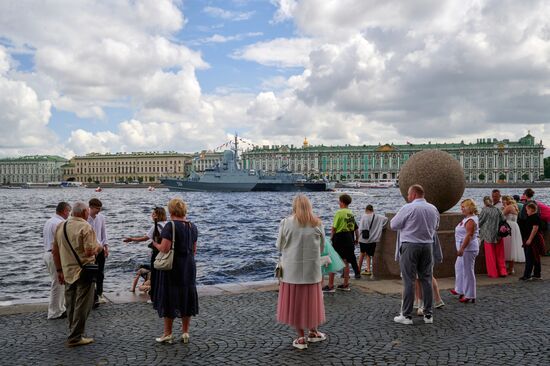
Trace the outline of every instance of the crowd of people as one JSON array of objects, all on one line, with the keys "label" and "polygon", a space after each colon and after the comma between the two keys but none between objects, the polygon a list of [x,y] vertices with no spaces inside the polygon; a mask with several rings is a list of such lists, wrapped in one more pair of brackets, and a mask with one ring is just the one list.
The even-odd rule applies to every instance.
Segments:
[{"label": "crowd of people", "polygon": [[[311,203],[305,195],[299,194],[292,201],[292,214],[280,222],[276,246],[281,256],[278,264],[279,290],[276,314],[277,322],[289,325],[296,330],[297,336],[291,344],[298,349],[307,349],[309,344],[324,341],[327,335],[318,330],[326,319],[322,292],[350,291],[350,264],[356,279],[372,274],[376,246],[389,221],[384,215],[376,214],[372,205],[367,205],[364,213],[358,221],[349,207],[353,199],[347,194],[341,194],[330,230],[330,239],[326,237],[325,228],[320,218],[314,214]],[[514,263],[526,261],[525,270],[519,280],[542,279],[540,257],[544,254],[543,225],[550,215],[550,208],[533,199],[534,191],[526,189],[523,197],[502,196],[496,188],[490,196],[483,198],[484,207],[479,211],[473,199],[464,199],[460,204],[463,218],[455,228],[456,259],[455,268],[455,287],[451,291],[463,304],[476,302],[475,261],[483,241],[488,277],[503,277],[515,272]],[[85,325],[90,311],[104,301],[103,292],[104,265],[109,252],[101,201],[94,198],[87,203],[77,202],[72,206],[62,201],[56,206],[56,213],[44,226],[45,263],[51,278],[51,284],[48,319],[68,318],[69,330],[67,347],[91,344],[94,339],[85,337]],[[175,318],[181,318],[181,341],[187,343],[190,339],[189,330],[191,317],[199,313],[196,276],[197,227],[187,219],[187,204],[178,198],[168,201],[169,221],[164,207],[155,207],[151,214],[153,224],[145,236],[125,237],[124,242],[148,242],[152,252],[150,263],[139,266],[132,287],[134,292],[141,276],[145,281],[139,288],[147,292],[153,305],[164,325],[164,332],[155,340],[160,343],[174,343],[173,324]],[[444,306],[433,272],[434,264],[442,261],[442,253],[437,233],[440,217],[437,208],[425,200],[423,187],[415,184],[408,188],[407,202],[389,222],[389,228],[397,232],[396,259],[399,263],[403,285],[401,311],[393,320],[401,324],[413,324],[412,316],[415,306],[426,324],[433,324],[433,309]],[[155,269],[155,260],[159,253],[173,253],[173,264],[170,270]],[[336,275],[342,272],[343,282],[335,287]],[[356,246],[360,247],[359,260],[355,253]],[[328,284],[324,286],[324,274],[328,275]]]}]

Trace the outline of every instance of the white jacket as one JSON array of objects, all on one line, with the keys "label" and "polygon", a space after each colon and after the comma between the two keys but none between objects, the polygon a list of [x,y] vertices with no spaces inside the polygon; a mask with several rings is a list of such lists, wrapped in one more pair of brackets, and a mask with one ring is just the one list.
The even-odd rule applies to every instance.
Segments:
[{"label": "white jacket", "polygon": [[[359,225],[359,243],[377,243],[380,239],[383,229],[386,225],[388,221],[388,217],[378,214],[368,214],[364,213],[361,218]],[[368,230],[370,226],[370,234],[369,239],[362,239],[362,230]],[[372,222],[373,218],[375,222]],[[373,223],[371,227],[371,222]]]},{"label": "white jacket", "polygon": [[281,263],[283,275],[282,280],[284,282],[294,284],[312,284],[320,282],[322,278],[321,271],[320,254],[324,251],[325,236],[324,229],[322,225],[315,227],[307,226],[302,228],[294,216],[289,216],[281,221],[276,245],[281,254]]}]

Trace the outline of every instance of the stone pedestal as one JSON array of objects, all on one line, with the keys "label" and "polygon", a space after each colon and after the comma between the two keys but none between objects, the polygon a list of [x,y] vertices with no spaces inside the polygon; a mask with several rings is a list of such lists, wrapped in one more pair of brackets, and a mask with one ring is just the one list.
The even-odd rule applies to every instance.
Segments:
[{"label": "stone pedestal", "polygon": [[[434,272],[434,277],[455,277],[454,266],[456,258],[456,252],[454,230],[457,224],[463,219],[463,215],[459,213],[443,213],[441,215],[438,236],[440,240],[443,256],[443,263],[435,263]],[[400,274],[399,263],[395,261],[396,240],[397,232],[390,229],[388,224],[377,246],[374,261],[374,276],[381,278],[399,278]],[[483,246],[480,246],[480,252],[476,259],[476,265],[475,269],[476,273],[486,273],[485,258]],[[395,213],[385,213],[389,220],[395,216]]]}]

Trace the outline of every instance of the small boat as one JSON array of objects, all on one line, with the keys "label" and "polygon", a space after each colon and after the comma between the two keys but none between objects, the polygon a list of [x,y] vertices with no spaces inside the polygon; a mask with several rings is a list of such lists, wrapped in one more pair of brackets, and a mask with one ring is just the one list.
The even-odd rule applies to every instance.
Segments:
[{"label": "small boat", "polygon": [[95,192],[102,192],[102,188],[101,187],[97,187],[96,189],[95,187]]},{"label": "small boat", "polygon": [[151,186],[149,186],[148,189],[149,192],[155,191],[155,187]]}]

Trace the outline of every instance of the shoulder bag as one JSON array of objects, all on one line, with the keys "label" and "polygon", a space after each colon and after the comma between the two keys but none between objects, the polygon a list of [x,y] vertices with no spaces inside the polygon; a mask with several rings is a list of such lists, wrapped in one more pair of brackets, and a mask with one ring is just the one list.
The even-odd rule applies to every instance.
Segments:
[{"label": "shoulder bag", "polygon": [[81,269],[80,278],[87,283],[96,282],[97,277],[99,270],[98,265],[94,263],[90,263],[83,265],[79,257],[73,247],[68,237],[66,229],[67,221],[65,221],[63,228],[65,238],[77,262]]},{"label": "shoulder bag", "polygon": [[175,232],[175,225],[174,221],[170,221],[172,228],[172,241],[170,250],[167,252],[159,252],[154,262],[154,268],[158,270],[169,271],[172,269],[173,263],[174,254]]},{"label": "shoulder bag", "polygon": [[369,226],[369,228],[361,231],[361,235],[363,239],[369,239],[370,235],[370,230],[372,227],[373,223],[376,217],[373,213],[373,217]]}]

